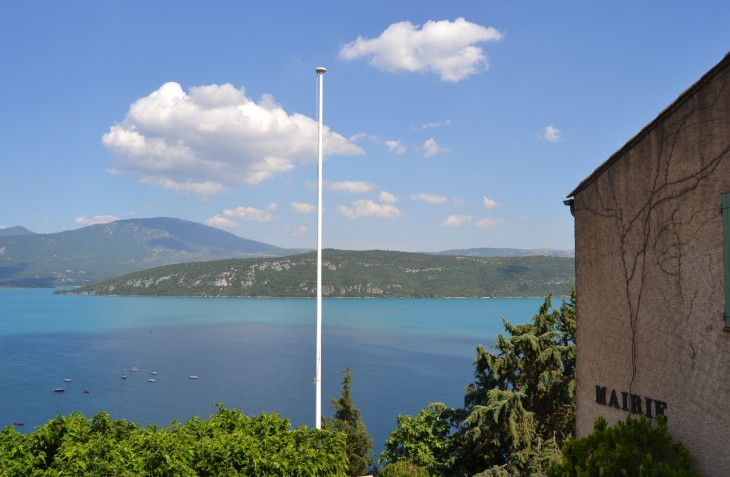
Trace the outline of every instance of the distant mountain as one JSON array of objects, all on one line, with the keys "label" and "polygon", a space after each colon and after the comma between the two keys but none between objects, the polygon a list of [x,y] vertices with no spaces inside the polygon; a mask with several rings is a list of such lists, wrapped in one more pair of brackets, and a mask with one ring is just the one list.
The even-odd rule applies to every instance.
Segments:
[{"label": "distant mountain", "polygon": [[31,235],[36,234],[25,227],[19,226],[13,226],[11,227],[0,228],[0,237],[3,237],[17,235]]},{"label": "distant mountain", "polygon": [[[563,296],[569,294],[575,275],[575,258],[538,256],[522,257],[478,257],[446,256],[388,251],[323,250],[323,295],[330,297],[484,297],[545,296],[551,292]],[[316,292],[316,253],[307,253],[279,258],[253,259],[235,259],[170,265],[133,273],[110,280],[58,293],[103,295],[164,296],[303,297],[314,297]]]},{"label": "distant mountain", "polygon": [[511,257],[534,256],[574,257],[575,257],[575,250],[531,249],[493,248],[474,248],[470,249],[456,249],[432,253],[438,255],[472,256],[475,257]]},{"label": "distant mountain", "polygon": [[173,263],[212,260],[224,258],[280,256],[295,253],[272,245],[242,238],[222,230],[197,223],[175,218],[151,218],[122,220],[104,224],[93,225],[74,230],[50,234],[15,235],[0,237],[0,286],[41,286],[80,285],[115,277],[126,273]]}]

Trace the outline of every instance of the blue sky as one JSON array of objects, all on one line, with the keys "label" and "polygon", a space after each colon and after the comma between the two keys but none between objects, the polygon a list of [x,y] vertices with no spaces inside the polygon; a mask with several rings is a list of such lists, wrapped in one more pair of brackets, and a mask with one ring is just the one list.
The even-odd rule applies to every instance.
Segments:
[{"label": "blue sky", "polygon": [[214,225],[241,236],[285,247],[313,247],[316,243],[316,197],[315,66],[326,66],[324,120],[326,128],[324,247],[429,251],[472,247],[573,248],[572,218],[561,202],[567,193],[730,50],[730,2],[456,2],[0,2],[0,226],[23,225],[37,232],[56,232],[116,218],[171,216]]}]

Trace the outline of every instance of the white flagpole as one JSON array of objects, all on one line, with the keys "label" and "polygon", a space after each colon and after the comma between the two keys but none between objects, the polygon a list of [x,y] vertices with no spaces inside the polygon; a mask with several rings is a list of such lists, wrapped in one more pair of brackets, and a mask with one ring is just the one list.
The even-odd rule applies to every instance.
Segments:
[{"label": "white flagpole", "polygon": [[317,250],[317,316],[316,359],[316,375],[315,379],[316,391],[316,420],[315,424],[317,429],[321,429],[321,418],[322,414],[321,403],[322,366],[321,347],[322,309],[322,284],[321,280],[322,274],[322,175],[323,153],[323,76],[326,71],[324,67],[319,67],[315,69],[319,79],[319,93],[318,116],[319,124],[318,129],[318,181],[317,183],[318,197]]}]

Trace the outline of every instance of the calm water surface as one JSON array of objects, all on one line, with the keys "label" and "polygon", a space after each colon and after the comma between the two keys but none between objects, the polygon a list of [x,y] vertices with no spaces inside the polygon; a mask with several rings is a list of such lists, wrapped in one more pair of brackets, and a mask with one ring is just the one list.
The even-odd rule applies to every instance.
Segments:
[{"label": "calm water surface", "polygon": [[[274,299],[59,296],[46,289],[0,289],[0,426],[23,420],[25,432],[57,415],[79,410],[89,416],[103,409],[112,416],[146,424],[168,425],[173,419],[184,421],[195,415],[206,417],[214,412],[218,401],[249,414],[276,412],[291,419],[293,425],[314,425],[315,299]],[[377,452],[395,424],[397,413],[414,414],[431,402],[441,401],[451,406],[462,406],[463,387],[471,382],[476,344],[491,344],[502,329],[501,315],[515,323],[525,323],[536,312],[543,299],[525,298],[517,299],[325,299],[323,303],[323,410],[331,416],[327,397],[338,397],[341,384],[340,371],[351,363],[353,372],[353,398],[374,438]],[[66,393],[53,393],[56,385],[65,385]],[[149,382],[151,369],[157,369],[156,382]],[[199,375],[198,380],[189,380],[188,375]],[[129,372],[135,364],[141,371]],[[120,379],[125,369],[128,379]]]}]

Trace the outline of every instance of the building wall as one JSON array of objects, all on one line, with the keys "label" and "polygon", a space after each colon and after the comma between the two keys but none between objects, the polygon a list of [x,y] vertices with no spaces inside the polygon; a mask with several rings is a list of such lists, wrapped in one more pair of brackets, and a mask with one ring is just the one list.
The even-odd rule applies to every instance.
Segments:
[{"label": "building wall", "polygon": [[[580,437],[592,432],[595,419],[602,414],[611,424],[629,414],[623,407],[621,391],[642,397],[642,412],[646,412],[646,397],[651,398],[652,415],[656,412],[656,400],[666,403],[669,432],[688,447],[702,476],[728,476],[730,467],[730,332],[723,331],[724,287],[721,214],[718,209],[722,193],[730,192],[730,57],[724,60],[619,152],[607,167],[575,192],[576,276],[577,298],[577,433]],[[596,402],[596,385],[606,388],[606,405]],[[607,405],[613,389],[617,393],[619,408]]]}]

